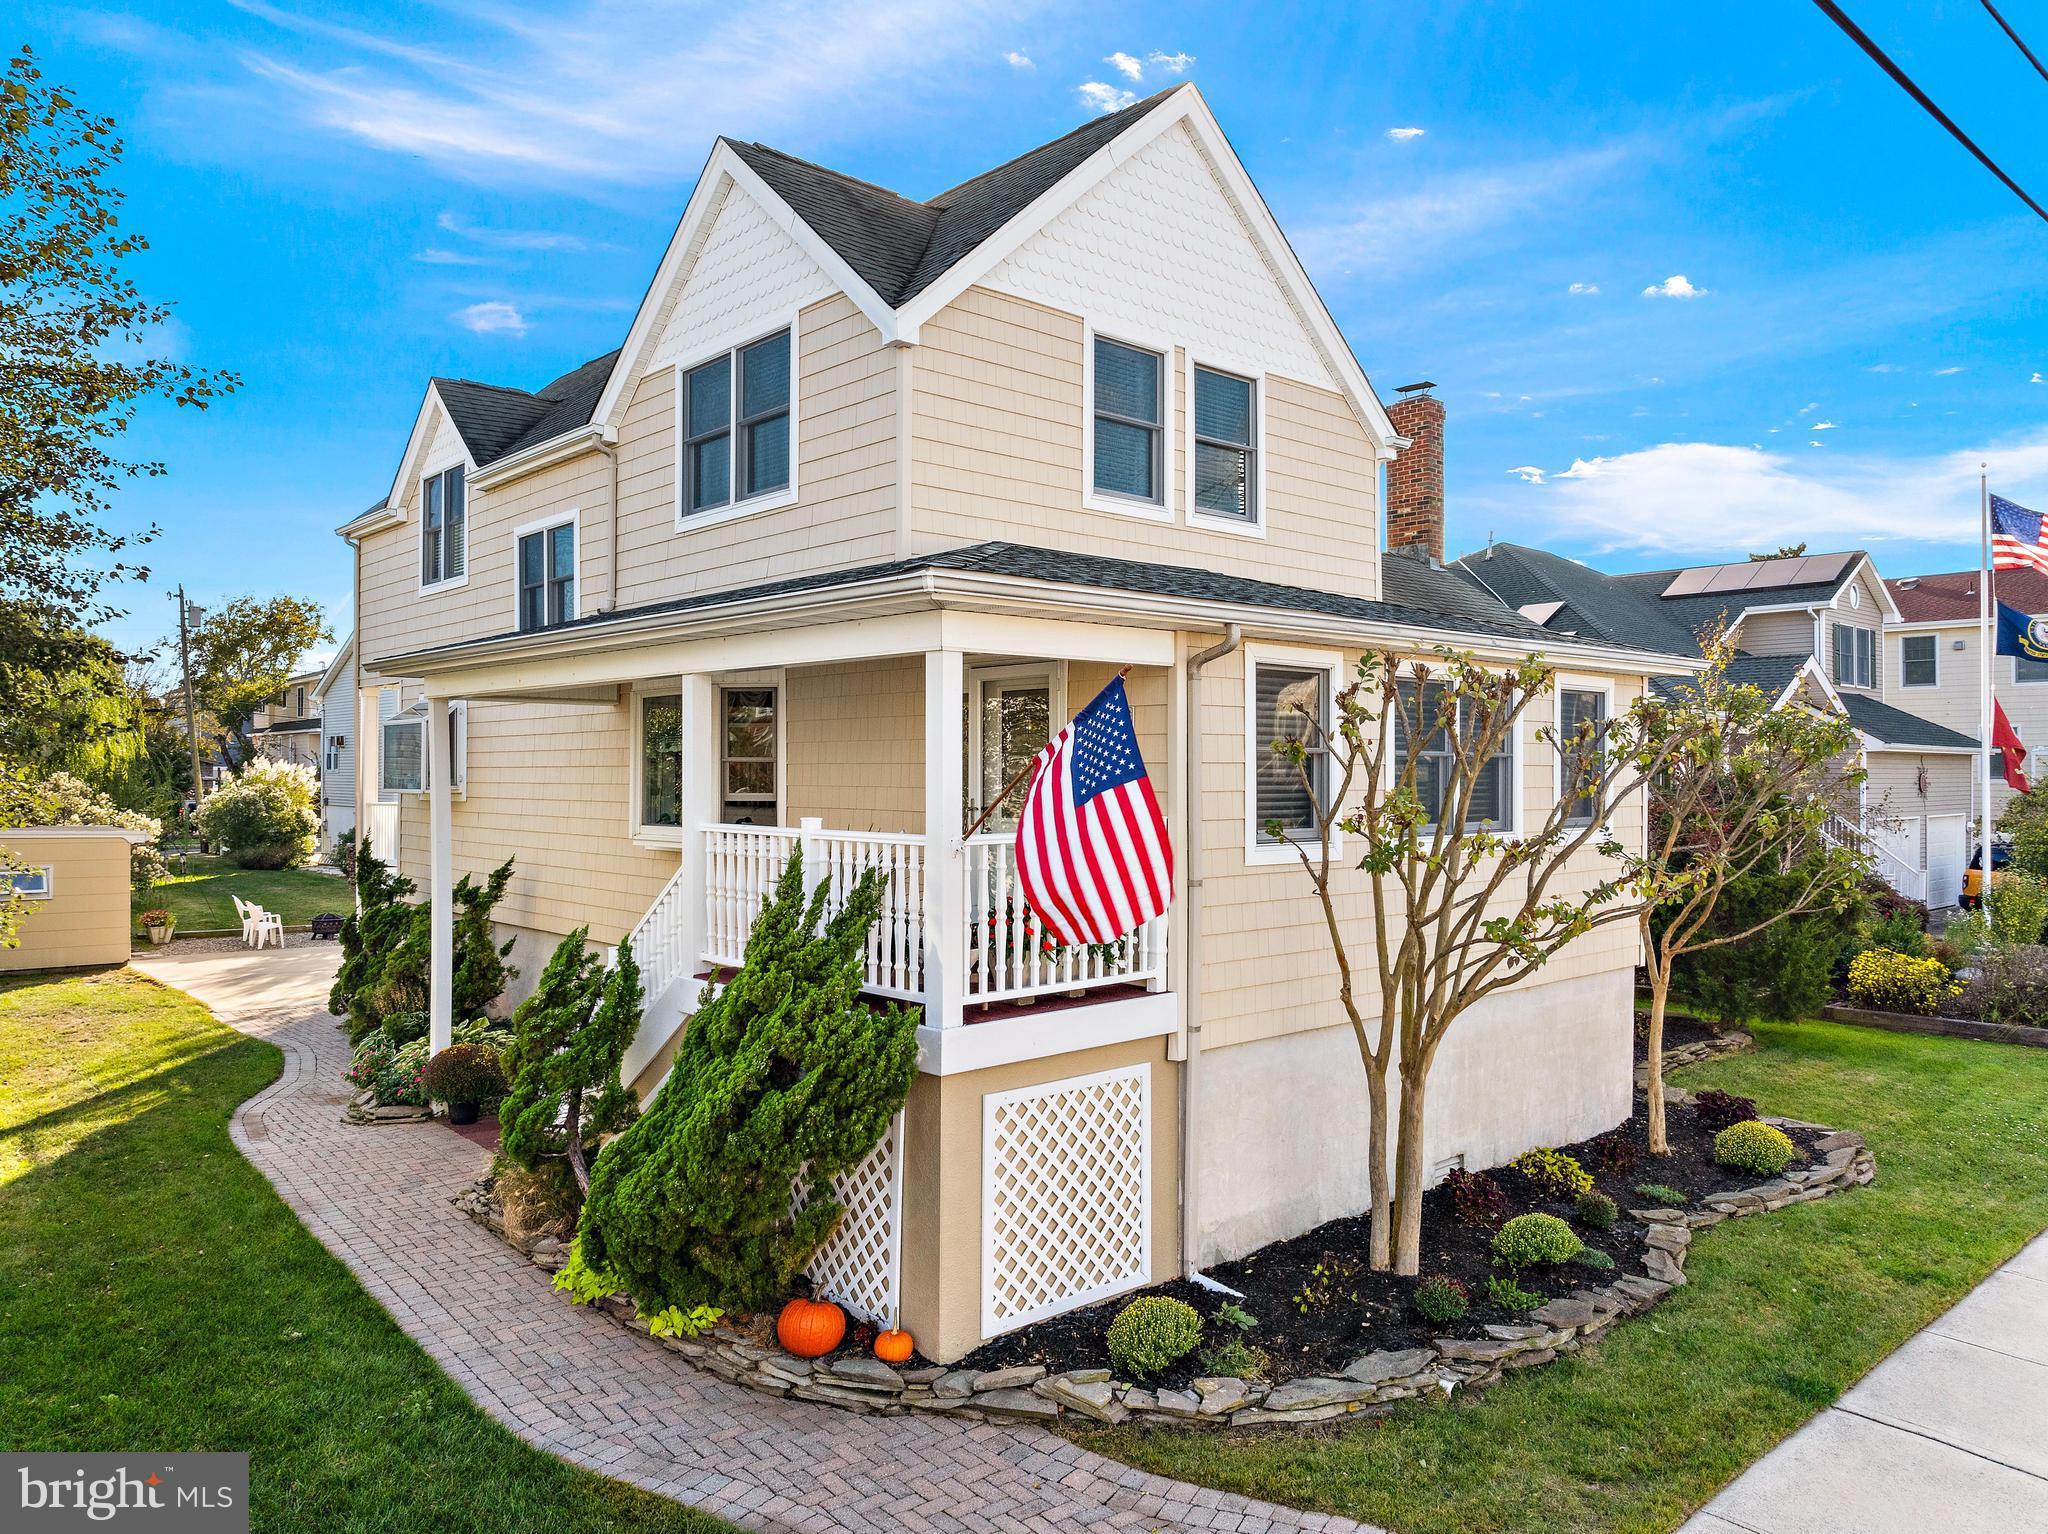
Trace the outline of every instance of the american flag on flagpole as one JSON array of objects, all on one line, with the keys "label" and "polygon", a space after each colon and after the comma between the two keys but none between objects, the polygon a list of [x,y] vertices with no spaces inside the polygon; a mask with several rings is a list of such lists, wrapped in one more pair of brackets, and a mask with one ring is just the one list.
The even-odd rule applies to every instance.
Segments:
[{"label": "american flag on flagpole", "polygon": [[1112,943],[1167,910],[1172,898],[1173,859],[1167,827],[1139,750],[1124,684],[1119,676],[1103,689],[1038,755],[1016,833],[1017,878],[1028,905],[1062,944]]},{"label": "american flag on flagpole", "polygon": [[1995,494],[1989,496],[1992,567],[1999,570],[2031,568],[2048,574],[2048,519]]}]

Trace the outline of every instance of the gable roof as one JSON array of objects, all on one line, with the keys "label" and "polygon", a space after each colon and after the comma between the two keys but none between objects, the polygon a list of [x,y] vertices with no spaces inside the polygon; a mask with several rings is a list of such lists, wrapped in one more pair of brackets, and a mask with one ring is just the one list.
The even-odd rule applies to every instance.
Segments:
[{"label": "gable roof", "polygon": [[1851,692],[1839,694],[1849,718],[1859,731],[1879,745],[1897,747],[1976,751],[1979,744],[1969,736],[1874,698]]},{"label": "gable roof", "polygon": [[[1948,621],[1974,623],[1979,619],[1979,569],[1889,579],[1884,583],[1899,610],[1901,621],[1912,623]],[[2048,613],[2048,574],[2030,569],[1996,571],[1994,589],[1998,599],[2035,615]]]},{"label": "gable roof", "polygon": [[432,385],[479,469],[522,449],[587,424],[620,353],[617,349],[571,370],[532,393],[506,386],[442,377],[433,378]]}]

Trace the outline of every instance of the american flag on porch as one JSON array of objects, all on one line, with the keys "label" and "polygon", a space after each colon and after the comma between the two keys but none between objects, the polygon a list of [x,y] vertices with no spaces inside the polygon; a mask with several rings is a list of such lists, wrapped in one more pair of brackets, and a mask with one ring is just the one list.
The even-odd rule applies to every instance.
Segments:
[{"label": "american flag on porch", "polygon": [[1995,494],[1988,497],[1993,568],[2000,570],[2029,568],[2048,573],[2048,519]]},{"label": "american flag on porch", "polygon": [[1166,911],[1172,899],[1173,860],[1168,831],[1139,750],[1121,677],[1112,681],[1038,755],[1016,833],[1017,878],[1029,906],[1063,944],[1111,943]]}]

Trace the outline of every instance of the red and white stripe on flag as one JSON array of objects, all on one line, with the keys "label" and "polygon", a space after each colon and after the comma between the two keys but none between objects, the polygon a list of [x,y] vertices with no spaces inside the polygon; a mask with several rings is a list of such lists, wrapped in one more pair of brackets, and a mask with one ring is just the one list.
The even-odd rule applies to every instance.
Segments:
[{"label": "red and white stripe on flag", "polygon": [[1038,754],[1016,832],[1017,877],[1026,902],[1052,935],[1065,945],[1113,942],[1167,911],[1172,899],[1173,859],[1167,826],[1138,749],[1123,681],[1115,679]]},{"label": "red and white stripe on flag", "polygon": [[1993,568],[2002,570],[2031,568],[2048,574],[2048,519],[1996,494],[1988,496],[1990,519],[1990,538]]}]

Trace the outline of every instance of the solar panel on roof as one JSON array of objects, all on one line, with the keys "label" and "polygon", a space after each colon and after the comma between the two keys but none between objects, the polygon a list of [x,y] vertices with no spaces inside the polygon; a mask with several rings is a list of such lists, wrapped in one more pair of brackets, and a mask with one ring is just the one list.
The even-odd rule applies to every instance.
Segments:
[{"label": "solar panel on roof", "polygon": [[1695,567],[1680,571],[1660,594],[1665,599],[1743,591],[1755,591],[1834,582],[1840,578],[1860,556],[1854,552],[1846,552]]},{"label": "solar panel on roof", "polygon": [[1680,571],[1659,595],[1665,598],[1673,598],[1696,594],[1704,589],[1706,583],[1722,566],[1709,566],[1692,568]]}]

